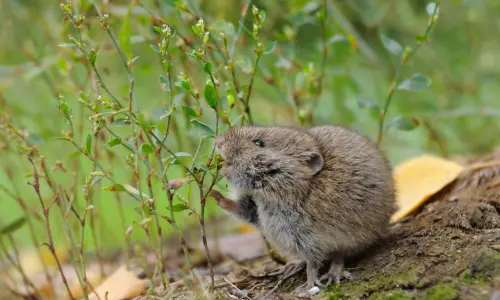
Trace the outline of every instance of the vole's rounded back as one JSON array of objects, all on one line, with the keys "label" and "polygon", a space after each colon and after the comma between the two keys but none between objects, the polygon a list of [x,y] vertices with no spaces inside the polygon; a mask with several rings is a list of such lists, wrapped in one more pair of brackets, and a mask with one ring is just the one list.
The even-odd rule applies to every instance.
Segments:
[{"label": "vole's rounded back", "polygon": [[[318,222],[327,231],[335,230],[338,241],[347,252],[352,253],[370,244],[376,239],[384,235],[394,209],[394,201],[395,195],[391,165],[378,148],[376,144],[367,138],[355,132],[344,128],[331,126],[319,126],[308,130],[316,141],[324,160],[323,168],[312,183],[311,199],[318,202],[310,206],[311,214],[317,214],[318,218],[325,219]],[[321,212],[325,210],[329,210],[328,215]]]}]

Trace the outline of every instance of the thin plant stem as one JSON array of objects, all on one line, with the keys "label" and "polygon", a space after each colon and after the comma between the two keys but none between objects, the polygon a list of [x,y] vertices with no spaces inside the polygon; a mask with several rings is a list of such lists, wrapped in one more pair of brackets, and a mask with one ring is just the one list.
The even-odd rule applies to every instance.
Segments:
[{"label": "thin plant stem", "polygon": [[32,164],[33,170],[33,176],[34,180],[32,185],[39,200],[43,213],[45,220],[46,231],[48,239],[48,243],[43,243],[43,245],[46,245],[49,249],[55,260],[61,276],[63,282],[65,286],[69,296],[71,299],[75,299],[72,293],[65,275],[62,269],[62,266],[60,261],[55,250],[49,218],[49,212],[51,206],[46,207],[40,192],[39,175],[35,165],[32,159],[33,158],[29,158],[30,163]]},{"label": "thin plant stem", "polygon": [[248,121],[252,126],[254,124],[253,119],[251,112],[250,105],[250,99],[252,92],[254,81],[257,71],[258,66],[261,56],[261,54],[257,54],[257,56],[253,69],[250,80],[246,97],[244,103],[244,110],[248,117]]},{"label": "thin plant stem", "polygon": [[327,0],[323,0],[323,15],[319,23],[320,27],[320,34],[322,42],[322,54],[321,69],[320,74],[318,79],[318,85],[317,90],[312,101],[312,106],[309,113],[308,120],[309,123],[312,123],[312,119],[313,117],[312,112],[316,107],[319,101],[319,99],[323,91],[323,87],[327,61],[328,55],[328,47],[326,31],[326,21],[328,17]]},{"label": "thin plant stem", "polygon": [[43,255],[40,242],[39,242],[32,219],[29,217],[32,213],[29,210],[26,203],[19,193],[19,192],[15,187],[12,177],[9,174],[8,176],[17,194],[10,192],[6,189],[2,188],[6,194],[13,198],[19,205],[23,211],[23,212],[26,217],[26,222],[28,226],[29,231],[31,240],[36,250],[38,258],[42,264],[42,265],[47,282],[50,286],[53,291],[54,289],[53,278],[49,272],[47,264],[43,257]]},{"label": "thin plant stem", "polygon": [[24,284],[28,287],[28,286],[32,289],[34,294],[41,299],[43,299],[42,293],[41,292],[34,284],[29,278],[23,268],[19,260],[19,252],[17,248],[14,240],[10,234],[9,236],[9,240],[10,240],[15,253],[15,258],[12,258],[5,244],[4,243],[2,238],[0,238],[0,245],[3,251],[5,257],[11,264],[20,274],[23,280]]},{"label": "thin plant stem", "polygon": [[[93,208],[90,212],[90,228],[95,250],[96,255],[99,266],[100,275],[103,279],[105,276],[104,265],[101,253],[100,245],[97,234],[96,229],[96,213]],[[98,137],[94,137],[94,157],[95,161],[99,161],[98,141]],[[94,205],[94,198],[95,194],[94,192],[95,190],[100,191],[97,187],[94,191],[89,191],[88,205]],[[93,172],[97,172],[96,171],[97,166],[94,164],[93,168]],[[99,185],[99,183],[96,184]]]},{"label": "thin plant stem", "polygon": [[439,8],[439,3],[436,4],[430,18],[426,29],[420,40],[417,44],[414,49],[408,52],[403,54],[401,58],[401,62],[394,78],[390,86],[387,97],[385,101],[384,107],[380,115],[379,119],[377,141],[378,146],[382,143],[384,132],[384,126],[385,120],[387,116],[388,109],[396,89],[399,82],[402,71],[408,60],[414,56],[414,55],[424,42],[427,40],[431,30],[436,23],[437,19],[437,15]]},{"label": "thin plant stem", "polygon": [[[77,253],[72,253],[71,258],[71,262],[76,273],[81,287],[82,287],[83,295],[84,299],[88,300],[88,293],[85,281],[82,274],[85,274],[85,270],[79,270],[77,262],[75,258],[76,256],[80,255],[80,260],[81,258],[80,247],[76,243],[70,228],[68,224],[69,224],[70,220],[69,219],[69,215],[64,212],[70,209],[64,209],[63,203],[67,203],[69,205],[73,205],[72,201],[70,200],[68,195],[63,190],[60,186],[60,202],[59,204],[62,217],[64,221],[64,225],[67,237],[71,245],[71,249]],[[81,223],[80,217],[76,214],[79,223]],[[63,200],[66,199],[66,201]],[[73,210],[75,212],[77,211]]]},{"label": "thin plant stem", "polygon": [[236,36],[233,40],[230,51],[230,58],[234,57],[235,49],[236,49],[236,45],[240,38],[243,31],[243,26],[245,18],[252,2],[252,0],[246,0],[246,2],[243,7]]}]

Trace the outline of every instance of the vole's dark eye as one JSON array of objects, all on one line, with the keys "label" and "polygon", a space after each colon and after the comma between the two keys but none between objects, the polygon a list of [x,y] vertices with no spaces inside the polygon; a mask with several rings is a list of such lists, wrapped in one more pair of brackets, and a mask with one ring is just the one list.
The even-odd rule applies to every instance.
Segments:
[{"label": "vole's dark eye", "polygon": [[265,146],[263,141],[258,139],[254,140],[253,139],[253,143],[258,146],[262,148],[263,147]]}]

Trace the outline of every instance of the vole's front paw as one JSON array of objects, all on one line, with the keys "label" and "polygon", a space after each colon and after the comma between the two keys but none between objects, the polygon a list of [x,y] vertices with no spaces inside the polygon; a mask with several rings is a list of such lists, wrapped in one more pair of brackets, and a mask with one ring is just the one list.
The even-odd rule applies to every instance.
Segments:
[{"label": "vole's front paw", "polygon": [[[336,273],[332,272],[329,272],[320,277],[315,283],[320,286],[324,287],[329,285],[333,283],[339,284],[342,278],[349,280],[353,279],[352,278],[352,274],[347,271],[343,270],[341,271]],[[322,282],[326,281],[327,282],[323,283]]]},{"label": "vole's front paw", "polygon": [[208,195],[212,196],[218,205],[220,207],[227,211],[232,212],[237,212],[238,208],[237,203],[224,197],[221,193],[217,191],[212,189]]}]

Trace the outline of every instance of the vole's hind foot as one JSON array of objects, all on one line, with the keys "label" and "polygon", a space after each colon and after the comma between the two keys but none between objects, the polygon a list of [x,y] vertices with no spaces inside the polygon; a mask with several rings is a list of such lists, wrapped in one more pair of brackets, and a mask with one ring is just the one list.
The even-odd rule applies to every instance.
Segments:
[{"label": "vole's hind foot", "polygon": [[[329,272],[321,276],[316,282],[317,285],[320,286],[324,287],[328,286],[333,283],[339,284],[342,278],[349,280],[353,279],[352,278],[352,274],[348,271],[342,270],[341,272],[337,274],[333,274]],[[325,284],[323,282],[326,280]]]},{"label": "vole's hind foot", "polygon": [[[333,283],[339,284],[342,278],[350,280],[353,276],[349,272],[344,270],[344,259],[342,255],[336,253],[333,258],[330,264],[330,267],[327,273],[320,277],[316,282],[319,286],[327,286]],[[326,283],[322,283],[322,282],[326,280]]]}]

